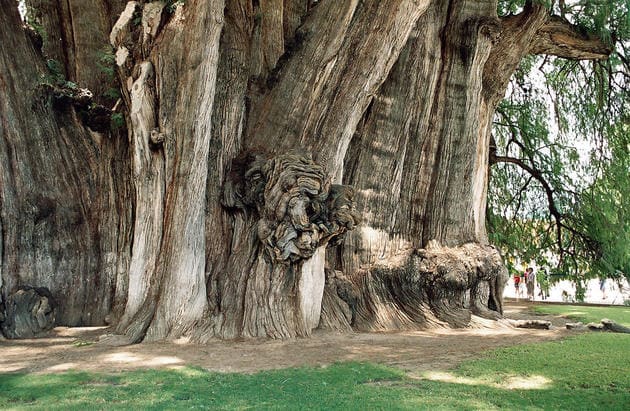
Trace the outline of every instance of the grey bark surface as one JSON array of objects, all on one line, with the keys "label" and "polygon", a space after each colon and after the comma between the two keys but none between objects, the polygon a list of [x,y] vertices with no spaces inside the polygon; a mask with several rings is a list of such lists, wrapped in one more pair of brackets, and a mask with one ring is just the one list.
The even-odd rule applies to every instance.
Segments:
[{"label": "grey bark surface", "polygon": [[[121,58],[117,61],[121,83],[128,87],[125,93],[126,105],[130,108],[129,137],[133,149],[132,158],[136,180],[136,219],[128,301],[122,320],[117,324],[117,331],[128,336],[130,342],[137,342],[144,338],[159,339],[191,334],[196,327],[202,328],[207,308],[205,268],[205,191],[208,172],[208,156],[211,137],[211,120],[218,59],[219,37],[223,22],[223,1],[199,1],[190,3],[186,10],[180,5],[166,24],[162,25],[162,13],[166,12],[164,3],[151,3],[144,6],[131,1],[125,14],[115,23],[116,33],[110,37]],[[134,26],[133,14],[142,11],[142,26]],[[128,41],[139,35],[142,41],[130,50]],[[192,48],[180,47],[185,41],[199,46]],[[173,79],[181,80],[187,87],[179,87]]]},{"label": "grey bark surface", "polygon": [[3,306],[4,310],[2,318],[0,318],[1,328],[4,335],[9,338],[13,339],[38,337],[44,335],[55,326],[56,304],[49,290],[42,288],[20,287],[17,291],[11,294]]}]

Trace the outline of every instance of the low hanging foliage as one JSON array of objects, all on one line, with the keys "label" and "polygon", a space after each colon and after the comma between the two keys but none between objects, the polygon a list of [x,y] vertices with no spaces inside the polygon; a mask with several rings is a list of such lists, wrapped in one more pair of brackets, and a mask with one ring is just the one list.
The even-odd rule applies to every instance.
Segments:
[{"label": "low hanging foliage", "polygon": [[[578,282],[590,277],[630,278],[630,224],[627,214],[630,204],[630,129],[628,84],[630,69],[628,50],[630,46],[630,1],[574,2],[545,2],[555,15],[572,23],[585,33],[593,34],[612,45],[614,51],[607,60],[583,61],[541,56],[531,56],[523,60],[508,89],[506,97],[496,112],[493,131],[496,147],[488,200],[488,222],[490,239],[505,251],[511,261],[534,261]],[[520,1],[501,1],[498,13],[515,13],[526,2]]]}]

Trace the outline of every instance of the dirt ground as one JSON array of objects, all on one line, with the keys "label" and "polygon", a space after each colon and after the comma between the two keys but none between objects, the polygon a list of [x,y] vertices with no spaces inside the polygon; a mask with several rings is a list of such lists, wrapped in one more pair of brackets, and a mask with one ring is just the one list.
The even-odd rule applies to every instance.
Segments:
[{"label": "dirt ground", "polygon": [[551,330],[516,329],[504,323],[491,321],[478,321],[473,327],[465,329],[442,329],[412,332],[343,334],[317,331],[309,338],[295,340],[213,341],[203,345],[177,342],[144,343],[130,346],[114,347],[98,343],[98,337],[107,332],[107,328],[55,328],[48,337],[28,340],[0,340],[0,373],[13,372],[55,373],[70,370],[110,372],[148,368],[168,368],[192,365],[215,371],[228,372],[244,372],[291,367],[324,365],[340,361],[369,361],[398,367],[412,373],[428,370],[442,370],[454,367],[465,360],[493,348],[561,338],[571,333],[563,328],[567,320],[559,317],[535,316],[527,311],[530,303],[507,302],[505,313],[506,318],[551,320],[554,325]]}]

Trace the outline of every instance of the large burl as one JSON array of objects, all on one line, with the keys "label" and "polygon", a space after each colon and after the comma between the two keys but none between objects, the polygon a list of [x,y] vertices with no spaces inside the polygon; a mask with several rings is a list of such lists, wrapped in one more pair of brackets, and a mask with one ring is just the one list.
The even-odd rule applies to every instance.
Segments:
[{"label": "large burl", "polygon": [[324,268],[325,248],[359,223],[359,215],[353,209],[353,189],[348,186],[331,184],[322,166],[315,163],[309,156],[286,154],[270,158],[251,156],[235,163],[224,189],[224,206],[239,210],[253,220],[255,235],[260,245],[248,278],[244,310],[244,335],[282,337],[307,334],[318,325],[325,279]]},{"label": "large burl", "polygon": [[331,184],[322,167],[314,162],[310,157],[297,155],[281,155],[267,160],[262,157],[252,158],[245,171],[239,166],[242,176],[232,173],[231,178],[226,185],[224,200],[225,206],[256,210],[259,217],[257,225],[258,237],[265,247],[271,258],[278,262],[294,262],[312,257],[319,247],[327,245],[333,238],[338,238],[359,223],[359,215],[353,209],[353,189],[349,186]]}]

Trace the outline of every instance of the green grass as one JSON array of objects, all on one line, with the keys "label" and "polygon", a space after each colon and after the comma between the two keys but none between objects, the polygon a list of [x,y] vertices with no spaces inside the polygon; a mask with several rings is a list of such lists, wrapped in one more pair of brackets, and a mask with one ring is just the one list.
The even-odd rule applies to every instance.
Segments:
[{"label": "green grass", "polygon": [[398,369],[367,363],[340,363],[325,367],[290,369],[262,372],[253,375],[216,373],[189,367],[170,370],[155,370],[105,374],[75,372],[50,375],[18,374],[0,374],[0,409],[66,410],[127,409],[312,409],[321,410],[428,409],[487,410],[500,409],[527,410],[590,410],[594,409],[617,410],[630,410],[630,335],[607,333],[585,333],[560,341],[519,346],[490,351],[480,358],[463,364],[455,370],[443,372],[433,371],[411,378]]},{"label": "green grass", "polygon": [[626,326],[630,326],[630,307],[622,306],[610,306],[606,307],[594,306],[560,305],[545,305],[534,306],[533,310],[535,313],[544,314],[560,315],[575,321],[580,321],[584,323],[593,322],[600,322],[604,317]]}]

